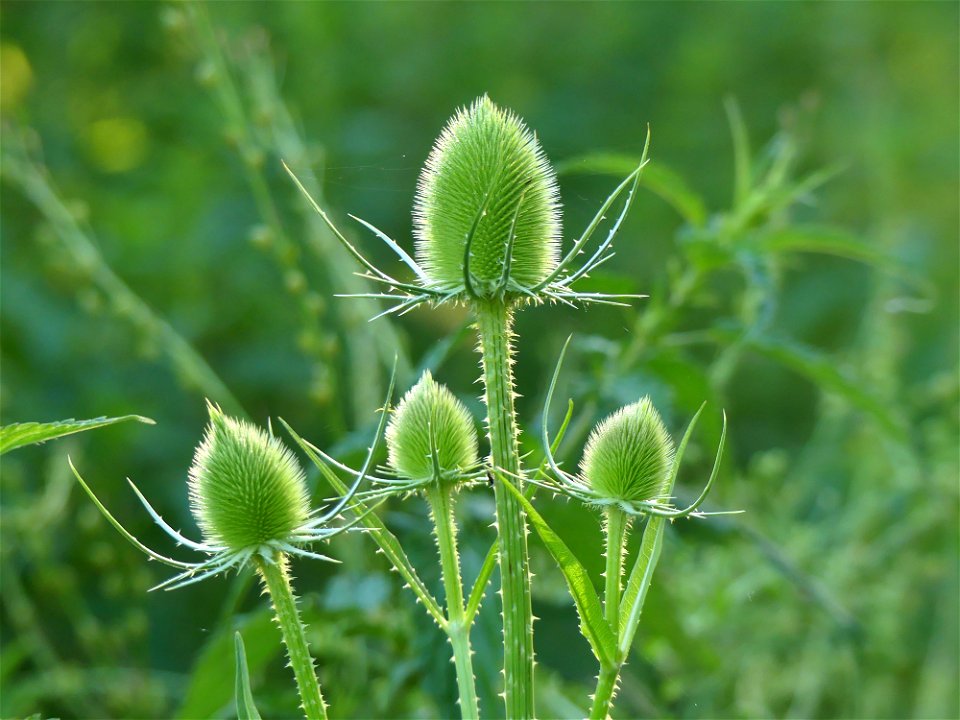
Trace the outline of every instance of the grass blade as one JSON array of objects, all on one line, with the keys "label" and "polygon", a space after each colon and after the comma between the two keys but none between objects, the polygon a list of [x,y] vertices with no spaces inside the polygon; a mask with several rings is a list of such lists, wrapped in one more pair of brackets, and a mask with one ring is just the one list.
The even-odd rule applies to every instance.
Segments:
[{"label": "grass blade", "polygon": [[262,720],[255,704],[250,684],[249,674],[244,646],[241,634],[238,630],[235,634],[235,660],[236,670],[235,691],[236,705],[238,720]]},{"label": "grass blade", "polygon": [[734,183],[735,187],[734,200],[734,206],[738,208],[742,207],[748,199],[753,182],[751,167],[751,153],[749,139],[742,113],[739,105],[733,97],[727,97],[724,102],[732,137],[734,154]]}]

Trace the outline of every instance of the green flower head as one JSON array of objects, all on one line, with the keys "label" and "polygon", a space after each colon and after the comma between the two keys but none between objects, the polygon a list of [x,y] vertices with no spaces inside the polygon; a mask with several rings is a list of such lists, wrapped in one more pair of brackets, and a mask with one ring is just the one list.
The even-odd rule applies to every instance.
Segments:
[{"label": "green flower head", "polygon": [[292,453],[278,440],[252,424],[226,416],[214,405],[208,404],[210,420],[203,440],[197,449],[189,473],[189,495],[191,509],[207,542],[236,550],[256,547],[272,542],[283,542],[308,519],[309,501],[304,474]]},{"label": "green flower head", "polygon": [[[453,115],[436,142],[420,175],[414,210],[417,257],[430,282],[443,289],[463,285],[467,260],[475,293],[487,296],[503,286],[505,263],[509,268],[509,279],[516,286],[531,287],[543,280],[557,267],[561,227],[561,212],[555,175],[537,139],[520,118],[509,111],[499,108],[485,95]],[[469,257],[465,254],[467,238],[471,237]]]},{"label": "green flower head", "polygon": [[386,428],[386,440],[388,451],[388,466],[401,477],[413,480],[431,479],[435,476],[434,455],[442,477],[452,475],[457,477],[476,466],[478,459],[478,442],[474,422],[465,406],[444,386],[437,383],[427,370],[416,385],[403,396]]},{"label": "green flower head", "polygon": [[658,413],[647,396],[638,402],[620,409],[601,422],[593,431],[589,437],[581,464],[582,475],[597,497],[620,503],[647,502],[659,500],[666,491],[674,459],[674,445]]}]

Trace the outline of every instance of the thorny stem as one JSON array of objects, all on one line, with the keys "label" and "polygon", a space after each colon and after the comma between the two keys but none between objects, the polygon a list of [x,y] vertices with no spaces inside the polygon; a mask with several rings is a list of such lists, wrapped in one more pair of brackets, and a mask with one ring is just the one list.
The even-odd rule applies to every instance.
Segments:
[{"label": "thorny stem", "polygon": [[[609,506],[605,512],[606,556],[604,602],[605,618],[615,636],[619,637],[620,627],[620,608],[622,585],[622,574],[626,535],[629,519],[626,513],[617,506]],[[616,687],[621,664],[602,664],[601,667],[590,715],[591,719],[603,720],[607,717]]]},{"label": "thorny stem", "polygon": [[[501,581],[501,595],[503,622],[505,700],[506,716],[512,720],[524,720],[534,717],[534,669],[533,624],[528,563],[526,523],[519,504],[501,482],[496,482],[495,490]],[[513,311],[504,301],[497,299],[482,299],[475,302],[481,351],[489,436],[493,466],[515,477],[517,487],[522,490],[512,370],[511,328]]]},{"label": "thorny stem", "polygon": [[305,628],[298,611],[290,580],[286,557],[278,552],[270,561],[266,560],[258,555],[255,561],[273,603],[277,618],[295,677],[302,704],[307,720],[326,720],[327,714],[312,658],[309,653],[305,635]]},{"label": "thorny stem", "polygon": [[447,631],[452,647],[462,716],[465,720],[479,718],[479,710],[472,664],[472,652],[469,635],[471,623],[465,618],[463,592],[456,536],[456,526],[454,521],[452,489],[435,482],[428,487],[426,494],[433,518],[446,597]]},{"label": "thorny stem", "polygon": [[589,716],[590,720],[607,720],[609,711],[613,695],[615,690],[620,668],[618,665],[601,666],[601,668],[593,703]]},{"label": "thorny stem", "polygon": [[626,513],[617,506],[609,506],[606,510],[606,556],[604,605],[605,609],[605,617],[616,637],[619,633],[619,616],[624,549],[628,521]]}]

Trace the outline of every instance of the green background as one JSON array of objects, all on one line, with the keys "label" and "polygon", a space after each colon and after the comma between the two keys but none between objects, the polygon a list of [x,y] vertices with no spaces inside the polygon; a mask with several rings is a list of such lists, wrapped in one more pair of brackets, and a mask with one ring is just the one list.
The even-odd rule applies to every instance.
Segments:
[{"label": "green background", "polygon": [[[387,251],[346,216],[360,215],[410,247],[412,201],[419,167],[451,112],[485,92],[526,119],[559,169],[568,243],[639,156],[648,123],[653,131],[651,175],[616,243],[617,254],[584,288],[651,294],[632,308],[529,307],[519,315],[517,376],[524,445],[539,458],[537,419],[548,375],[566,335],[576,333],[559,392],[577,399],[576,419],[562,453],[573,465],[591,425],[616,407],[650,393],[677,436],[703,399],[711,402],[680,479],[682,498],[700,487],[718,436],[721,406],[730,418],[730,442],[712,508],[746,510],[742,516],[679,523],[670,530],[613,717],[956,717],[958,713],[958,7],[956,3],[220,3],[205,5],[5,2],[0,6],[2,137],[2,422],[140,413],[157,426],[121,425],[4,456],[2,468],[2,633],[0,714],[75,717],[231,716],[233,626],[243,629],[258,703],[265,717],[295,714],[297,700],[262,598],[253,590],[232,598],[233,579],[218,579],[172,593],[146,593],[164,574],[114,535],[68,476],[68,453],[119,518],[152,546],[172,552],[122,480],[129,475],[174,525],[196,533],[186,502],[185,473],[203,428],[205,395],[261,423],[281,415],[313,442],[352,462],[368,444],[393,352],[400,351],[404,389],[428,365],[481,418],[472,332],[463,309],[447,307],[366,323],[381,305],[332,297],[358,287],[353,266],[304,206],[278,161],[315,176],[323,204],[369,256],[401,273]],[[342,565],[295,564],[322,682],[335,717],[428,717],[456,715],[449,648],[367,539],[356,535],[329,546]],[[560,575],[533,539],[540,715],[572,718],[584,712],[596,669]],[[598,516],[542,496],[536,501],[599,582],[602,565]],[[385,516],[432,587],[440,580],[422,501],[391,502]],[[474,634],[483,712],[497,715],[500,647],[497,599],[491,591]],[[461,500],[465,572],[472,578],[492,538],[492,498],[475,490]],[[732,127],[746,129],[752,151],[737,175]]]}]

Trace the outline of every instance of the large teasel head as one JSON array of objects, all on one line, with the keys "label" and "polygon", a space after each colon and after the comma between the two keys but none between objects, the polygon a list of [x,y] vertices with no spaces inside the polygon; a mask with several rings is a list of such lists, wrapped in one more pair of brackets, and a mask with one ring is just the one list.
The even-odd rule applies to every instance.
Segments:
[{"label": "large teasel head", "polygon": [[596,426],[588,440],[581,463],[581,472],[584,479],[599,499],[616,503],[659,502],[667,490],[674,461],[674,447],[673,442],[649,397],[645,397],[638,402],[619,409]]},{"label": "large teasel head", "polygon": [[[574,285],[614,256],[613,243],[637,193],[642,171],[648,161],[649,129],[638,165],[608,196],[579,237],[561,256],[561,212],[555,173],[533,132],[511,111],[498,107],[485,95],[453,115],[436,142],[420,175],[413,210],[416,259],[396,240],[364,219],[350,216],[386,244],[395,256],[414,274],[412,279],[397,277],[371,262],[338,228],[290,168],[285,166],[291,178],[342,246],[365,269],[361,276],[378,287],[376,292],[364,292],[344,297],[381,298],[391,305],[374,317],[407,312],[423,304],[484,300],[611,304],[619,306],[644,294],[579,291]],[[604,239],[591,248],[591,239],[605,222],[612,222]]]},{"label": "large teasel head", "polygon": [[[419,483],[447,480],[457,481],[470,478],[478,463],[478,441],[473,419],[464,405],[443,385],[438,384],[427,370],[416,384],[402,398],[388,423],[385,436],[388,452],[387,464],[390,470],[401,478]],[[412,484],[406,489],[416,489]]]},{"label": "large teasel head", "polygon": [[510,289],[534,287],[551,274],[558,264],[561,226],[561,213],[555,174],[533,132],[514,113],[498,107],[485,95],[466,108],[462,108],[449,121],[433,147],[419,178],[414,210],[417,257],[430,283],[441,289],[454,288],[469,282],[476,295],[487,296]]},{"label": "large teasel head", "polygon": [[305,523],[309,514],[309,499],[304,474],[293,454],[277,439],[254,425],[225,415],[214,405],[208,403],[209,421],[203,440],[197,449],[189,473],[189,490],[190,506],[206,541],[238,551],[275,542],[283,542]]}]

